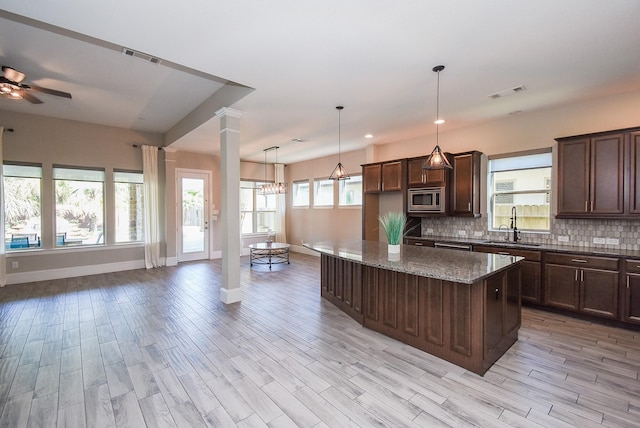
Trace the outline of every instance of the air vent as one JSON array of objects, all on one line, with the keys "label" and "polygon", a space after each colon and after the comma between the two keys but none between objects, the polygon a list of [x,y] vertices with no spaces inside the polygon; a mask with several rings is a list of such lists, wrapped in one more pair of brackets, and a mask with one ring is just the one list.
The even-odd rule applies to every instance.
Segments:
[{"label": "air vent", "polygon": [[500,98],[518,93],[523,91],[527,89],[522,85],[516,87],[500,91],[496,93],[489,95],[489,98],[495,99]]},{"label": "air vent", "polygon": [[122,53],[124,55],[140,59],[141,60],[155,64],[160,64],[162,60],[159,58],[143,53],[127,48],[123,48]]}]

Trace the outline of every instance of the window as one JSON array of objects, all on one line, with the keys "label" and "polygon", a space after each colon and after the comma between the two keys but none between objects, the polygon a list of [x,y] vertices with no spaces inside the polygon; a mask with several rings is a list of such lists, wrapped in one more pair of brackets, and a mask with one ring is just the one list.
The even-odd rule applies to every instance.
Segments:
[{"label": "window", "polygon": [[293,182],[292,197],[292,207],[309,207],[309,194],[310,196],[309,187],[309,181],[308,180]]},{"label": "window", "polygon": [[55,217],[56,247],[75,245],[89,245],[104,244],[104,170],[54,167],[53,171],[55,207],[56,219]]},{"label": "window", "polygon": [[242,234],[267,233],[271,230],[275,230],[276,204],[276,195],[260,195],[260,186],[264,183],[258,182],[241,181],[240,186],[240,194],[241,230]]},{"label": "window", "polygon": [[333,197],[334,193],[334,180],[324,179],[314,180],[314,207],[331,207],[334,205],[334,201]]},{"label": "window", "polygon": [[4,164],[3,169],[5,216],[5,249],[12,250],[41,247],[41,194],[42,170],[41,166],[25,165],[16,165]]},{"label": "window", "polygon": [[490,229],[499,229],[501,225],[511,226],[512,208],[516,208],[518,229],[534,231],[548,231],[550,227],[551,158],[551,151],[545,151],[544,153],[503,156],[489,159],[489,175],[490,217]]},{"label": "window", "polygon": [[126,242],[139,242],[144,240],[144,225],[143,221],[144,217],[143,206],[143,174],[139,172],[126,172],[114,171],[115,211],[115,242],[119,243]]},{"label": "window", "polygon": [[339,206],[362,206],[362,175],[356,175],[347,180],[339,180]]}]

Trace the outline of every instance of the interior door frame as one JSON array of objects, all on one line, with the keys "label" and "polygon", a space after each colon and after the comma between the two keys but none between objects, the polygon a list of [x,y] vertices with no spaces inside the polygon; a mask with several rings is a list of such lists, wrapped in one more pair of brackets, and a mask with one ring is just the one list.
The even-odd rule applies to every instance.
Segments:
[{"label": "interior door frame", "polygon": [[[177,263],[181,262],[210,259],[211,257],[211,224],[210,213],[211,191],[211,185],[212,175],[211,171],[205,170],[182,168],[176,168],[176,216],[177,224],[176,233],[177,255]],[[204,250],[200,252],[183,253],[183,219],[182,180],[183,178],[195,178],[204,180],[204,211],[203,215],[205,223],[204,246]]]}]

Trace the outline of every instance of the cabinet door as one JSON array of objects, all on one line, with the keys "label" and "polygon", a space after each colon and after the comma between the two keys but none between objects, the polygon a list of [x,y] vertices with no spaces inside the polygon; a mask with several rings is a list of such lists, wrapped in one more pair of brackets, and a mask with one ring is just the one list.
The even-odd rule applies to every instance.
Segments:
[{"label": "cabinet door", "polygon": [[410,159],[407,163],[407,167],[408,171],[407,181],[408,187],[424,187],[426,179],[425,174],[426,170],[423,169],[423,164],[426,158],[418,158],[414,159]]},{"label": "cabinet door", "polygon": [[592,138],[590,148],[590,195],[589,212],[593,215],[624,214],[624,133],[604,136]]},{"label": "cabinet door", "polygon": [[392,162],[388,163],[382,164],[382,191],[398,191],[402,190],[402,162]]},{"label": "cabinet door", "polygon": [[485,356],[489,354],[495,346],[499,344],[503,336],[505,328],[504,323],[505,307],[505,273],[494,275],[487,279],[485,285]]},{"label": "cabinet door", "polygon": [[629,170],[629,202],[628,211],[632,214],[640,214],[640,132],[635,132],[630,134]]},{"label": "cabinet door", "polygon": [[539,262],[525,260],[521,262],[521,298],[524,300],[536,303],[541,303],[541,263]]},{"label": "cabinet door", "polygon": [[454,156],[453,182],[452,209],[454,216],[478,216],[480,213],[480,164],[480,152],[474,152]]},{"label": "cabinet door", "polygon": [[551,306],[577,311],[579,304],[579,284],[578,279],[579,269],[572,267],[550,264],[547,263],[545,267],[545,303]]},{"label": "cabinet door", "polygon": [[367,165],[363,166],[363,188],[365,193],[376,192],[380,192],[381,180],[381,164],[376,164],[374,165]]},{"label": "cabinet door", "polygon": [[640,324],[640,274],[626,274],[626,286],[623,293],[624,299],[624,320]]},{"label": "cabinet door", "polygon": [[558,143],[558,184],[557,188],[558,198],[558,207],[557,211],[558,215],[584,214],[588,212],[589,196],[589,138],[583,138],[574,140],[562,141]]},{"label": "cabinet door", "polygon": [[581,269],[579,273],[580,275],[580,305],[579,310],[582,312],[602,317],[616,318],[618,313],[618,272],[607,271],[592,269]]}]

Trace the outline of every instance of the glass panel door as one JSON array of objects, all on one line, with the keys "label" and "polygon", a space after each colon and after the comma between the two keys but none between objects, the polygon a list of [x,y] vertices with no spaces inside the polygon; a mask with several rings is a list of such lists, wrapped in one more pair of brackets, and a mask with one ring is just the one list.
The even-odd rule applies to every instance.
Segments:
[{"label": "glass panel door", "polygon": [[179,172],[178,188],[180,203],[179,216],[181,227],[178,240],[179,246],[179,250],[178,261],[184,261],[199,260],[208,258],[209,248],[209,225],[208,202],[208,187],[209,177],[208,173],[186,172]]}]

